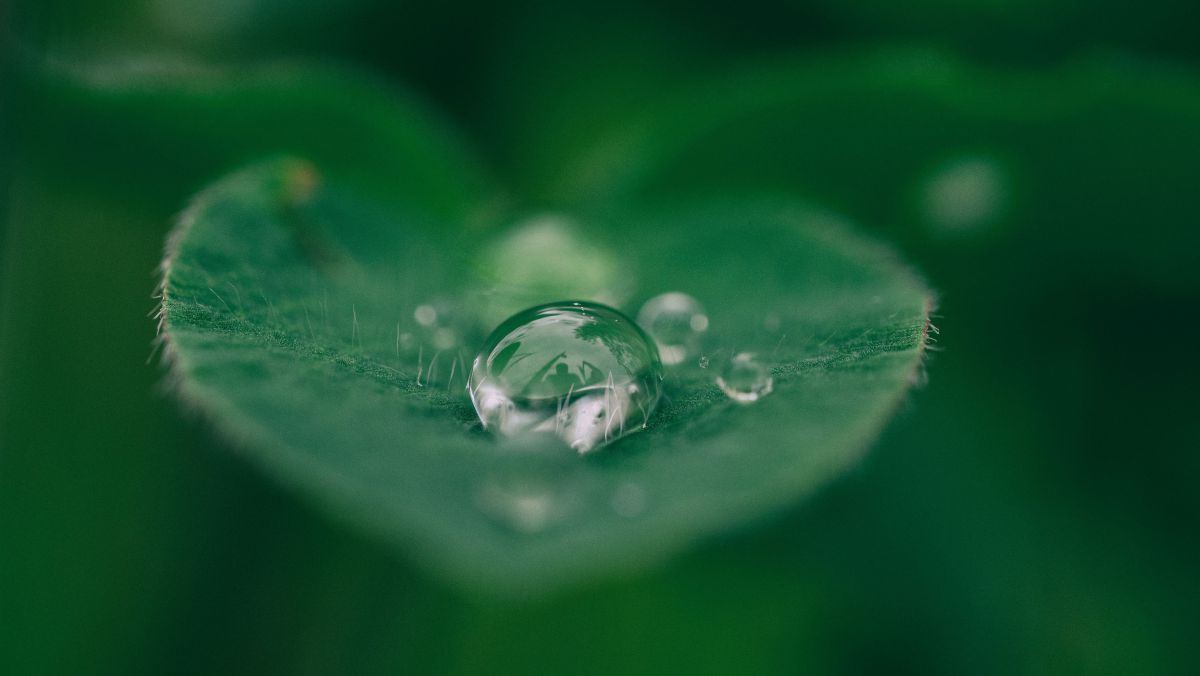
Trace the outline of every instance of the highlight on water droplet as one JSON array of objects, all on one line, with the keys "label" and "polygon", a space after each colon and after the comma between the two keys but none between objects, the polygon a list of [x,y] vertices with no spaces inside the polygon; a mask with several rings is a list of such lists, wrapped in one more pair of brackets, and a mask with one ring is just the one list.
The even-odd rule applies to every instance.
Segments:
[{"label": "highlight on water droplet", "polygon": [[654,344],[632,320],[613,308],[591,302],[567,301],[529,308],[507,319],[490,335],[473,365],[468,385],[470,397],[484,428],[506,437],[540,434],[553,434],[582,455],[644,427],[658,403],[662,384],[662,365]]},{"label": "highlight on water droplet", "polygon": [[690,295],[680,292],[669,292],[655,296],[644,303],[638,314],[638,323],[654,338],[663,363],[667,365],[679,364],[697,351],[701,335],[707,331],[709,324],[708,316],[700,302]]},{"label": "highlight on water droplet", "polygon": [[745,404],[756,402],[773,391],[774,381],[768,368],[757,359],[755,355],[743,352],[733,356],[715,381],[719,388],[732,400]]},{"label": "highlight on water droplet", "polygon": [[1006,177],[997,161],[984,156],[963,156],[948,161],[935,170],[922,188],[921,205],[923,215],[930,228],[942,233],[964,233],[985,227],[995,222],[1005,207],[1007,198]]}]

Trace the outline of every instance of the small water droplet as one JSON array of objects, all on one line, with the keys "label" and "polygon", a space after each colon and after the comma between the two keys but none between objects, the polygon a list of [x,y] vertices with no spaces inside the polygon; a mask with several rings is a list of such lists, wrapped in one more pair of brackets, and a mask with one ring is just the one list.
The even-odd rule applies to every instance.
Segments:
[{"label": "small water droplet", "polygon": [[463,346],[478,341],[481,336],[477,317],[464,311],[462,302],[454,298],[441,297],[428,300],[416,306],[412,311],[412,322],[397,322],[393,339],[395,356],[406,371],[411,370],[418,386],[432,385],[444,388],[448,391],[462,393],[467,379],[467,355],[462,352]]},{"label": "small water droplet", "polygon": [[764,365],[751,353],[739,353],[733,357],[723,370],[722,375],[716,378],[716,383],[727,396],[740,403],[752,403],[773,392],[774,381],[768,368]]},{"label": "small water droplet", "polygon": [[483,484],[476,497],[477,506],[496,523],[517,532],[529,535],[541,532],[563,519],[568,511],[568,504],[546,486],[490,480]]},{"label": "small water droplet", "polygon": [[707,369],[710,364],[710,357],[705,355],[701,355],[698,360],[698,364],[699,368],[703,369]]},{"label": "small water droplet", "polygon": [[781,319],[778,314],[772,313],[766,316],[763,321],[763,328],[771,333],[775,333],[779,331],[781,326]]},{"label": "small water droplet", "polygon": [[427,327],[431,327],[437,322],[438,314],[433,305],[427,304],[421,304],[414,311],[414,319],[422,326]]},{"label": "small water droplet", "polygon": [[648,497],[645,489],[636,483],[626,482],[617,486],[611,498],[611,505],[617,515],[626,518],[633,518],[643,513],[647,507]]},{"label": "small water droplet", "polygon": [[476,319],[464,310],[461,302],[455,299],[441,298],[418,305],[414,310],[413,317],[419,327],[418,331],[424,340],[434,344],[435,349],[451,349],[460,343],[463,338],[476,331]]},{"label": "small water droplet", "polygon": [[988,157],[966,156],[948,162],[936,170],[925,184],[922,195],[925,218],[932,228],[943,233],[964,233],[982,228],[995,222],[1005,207],[1007,196],[1005,176],[998,163]]},{"label": "small water droplet", "polygon": [[449,350],[454,348],[458,343],[458,335],[453,329],[446,327],[439,327],[433,331],[433,341],[434,347],[438,350]]},{"label": "small water droplet", "polygon": [[699,341],[700,335],[708,330],[709,320],[701,304],[692,296],[679,292],[668,292],[651,298],[643,305],[638,314],[638,322],[654,339],[658,347],[663,363],[669,365],[679,364],[696,351]]},{"label": "small water droplet", "polygon": [[662,365],[654,345],[635,323],[616,310],[599,304],[583,302],[562,302],[539,306],[518,313],[501,324],[488,338],[483,350],[474,362],[469,382],[470,398],[484,427],[506,437],[551,433],[582,454],[643,428],[657,404],[661,393]]}]

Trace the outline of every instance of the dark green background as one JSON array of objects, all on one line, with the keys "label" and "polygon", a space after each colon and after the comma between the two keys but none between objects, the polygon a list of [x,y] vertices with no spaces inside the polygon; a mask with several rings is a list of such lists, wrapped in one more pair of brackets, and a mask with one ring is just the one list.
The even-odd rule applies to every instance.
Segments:
[{"label": "dark green background", "polygon": [[[1016,0],[825,0],[791,8],[769,3],[507,3],[503,6],[395,7],[391,3],[243,0],[204,3],[203,22],[179,17],[187,2],[20,2],[0,9],[5,62],[0,93],[0,550],[0,673],[690,672],[695,673],[1197,673],[1200,623],[1197,368],[1200,298],[1200,44],[1195,3],[1174,0],[1120,3]],[[232,66],[295,57],[351,64],[419,91],[461,129],[515,198],[547,198],[544,179],[602,133],[678,92],[699,90],[747,65],[823,63],[891,50],[933,50],[979,74],[960,81],[964,97],[981,81],[1017,83],[993,104],[1009,112],[970,121],[915,115],[903,104],[873,108],[881,128],[898,124],[906,137],[828,151],[829,165],[762,176],[834,205],[898,246],[942,294],[942,339],[928,376],[864,464],[804,506],[719,538],[639,577],[596,582],[544,599],[499,599],[454,588],[340,524],[255,471],[155,389],[162,373],[149,364],[153,276],[172,217],[196,188],[247,159],[237,137],[220,147],[163,138],[174,126],[151,111],[132,121],[41,82],[41,63],[85,64],[138,55]],[[923,163],[922,149],[949,134],[971,153],[973,135],[987,136],[989,153],[1035,160],[1014,176],[1014,203],[989,230],[953,238],[929,230],[902,204],[914,178],[893,168]],[[678,161],[698,186],[722,179],[702,170],[737,154],[737,183],[753,183],[773,140],[727,132]],[[1064,91],[1101,90],[1100,103],[1025,135],[1004,123]],[[871,89],[870,73],[845,68],[845,94]],[[846,120],[835,105],[822,120],[834,137]]]}]

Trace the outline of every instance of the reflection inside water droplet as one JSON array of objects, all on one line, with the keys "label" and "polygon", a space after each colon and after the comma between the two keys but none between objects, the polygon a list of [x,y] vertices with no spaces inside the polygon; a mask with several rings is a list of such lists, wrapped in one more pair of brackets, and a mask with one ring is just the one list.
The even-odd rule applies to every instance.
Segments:
[{"label": "reflection inside water droplet", "polygon": [[752,403],[773,392],[774,380],[768,368],[751,353],[739,353],[733,357],[716,380],[718,387],[730,398],[740,403]]},{"label": "reflection inside water droplet", "polygon": [[661,389],[662,369],[656,348],[636,324],[612,308],[593,303],[565,302],[535,307],[518,313],[501,324],[491,335],[473,365],[469,385],[470,398],[484,427],[506,437],[543,433],[554,435],[582,454],[644,427],[658,402]]},{"label": "reflection inside water droplet", "polygon": [[708,330],[709,320],[701,304],[692,296],[679,292],[668,292],[651,298],[643,305],[638,314],[638,323],[654,338],[664,365],[680,364],[698,349],[700,336]]}]

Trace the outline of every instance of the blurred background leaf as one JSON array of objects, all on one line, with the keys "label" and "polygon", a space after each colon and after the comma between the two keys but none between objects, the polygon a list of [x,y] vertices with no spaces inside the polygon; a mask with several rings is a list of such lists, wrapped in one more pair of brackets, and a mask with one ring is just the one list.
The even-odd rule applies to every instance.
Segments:
[{"label": "blurred background leaf", "polygon": [[[405,8],[385,3],[222,3],[193,25],[182,2],[21,2],[0,9],[6,19],[0,166],[9,166],[0,253],[0,668],[12,673],[344,672],[414,670],[434,672],[591,671],[1191,674],[1200,664],[1192,638],[1200,616],[1196,437],[1194,348],[1200,341],[1195,224],[1197,44],[1193,3],[976,2],[941,0],[904,4],[831,0],[799,7],[770,4],[593,3]],[[652,573],[601,582],[536,602],[499,602],[447,590],[370,541],[348,533],[247,468],[155,392],[159,372],[149,365],[153,273],[171,217],[191,192],[244,159],[239,150],[297,150],[239,111],[198,143],[186,143],[191,124],[97,105],[91,94],[65,92],[45,70],[134,61],[235,70],[291,56],[349,62],[426,98],[449,115],[515,194],[553,200],[547,182],[601,139],[694,102],[697,90],[736,94],[742,73],[776,74],[780,88],[823,86],[821,100],[760,107],[751,121],[663,159],[701,184],[673,183],[672,173],[640,186],[683,191],[727,179],[804,182],[789,189],[843,209],[905,250],[942,293],[944,351],[931,363],[931,380],[862,466],[801,509],[701,548]],[[746,141],[763,153],[797,113],[830,134],[802,128],[789,138],[826,142],[821,165],[757,163],[748,153],[723,178],[719,163]],[[934,67],[890,91],[880,81],[897,41],[912,42]],[[907,130],[896,147],[860,144],[843,159],[838,139],[883,139],[888,126]],[[1002,210],[980,209],[999,193]]]}]

